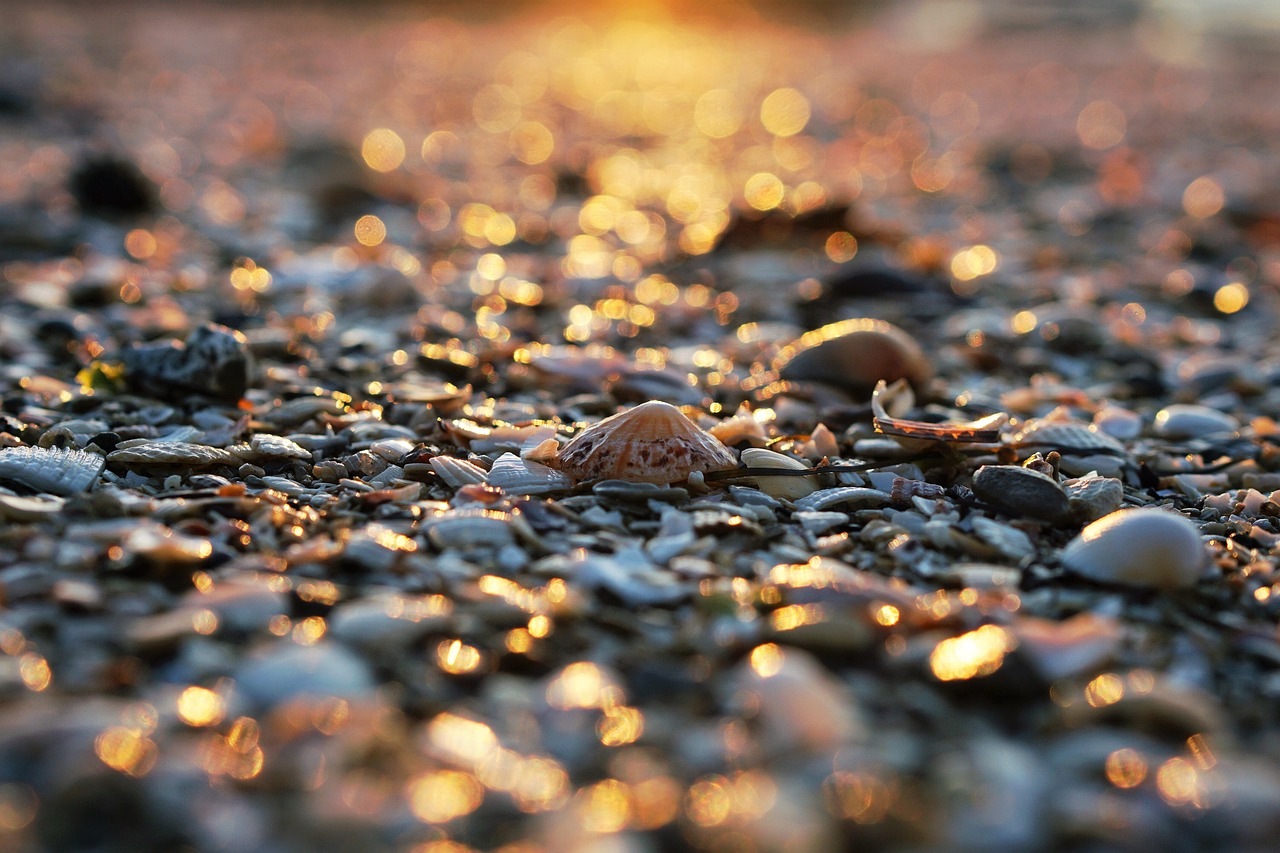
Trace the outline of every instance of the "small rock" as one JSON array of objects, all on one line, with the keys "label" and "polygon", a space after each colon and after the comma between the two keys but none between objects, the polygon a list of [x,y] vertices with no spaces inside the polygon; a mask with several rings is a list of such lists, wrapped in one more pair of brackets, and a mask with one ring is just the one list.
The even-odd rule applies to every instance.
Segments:
[{"label": "small rock", "polygon": [[1010,465],[988,465],[978,469],[973,478],[973,490],[981,499],[1008,514],[1019,517],[1028,516],[1047,521],[1057,521],[1066,517],[1070,509],[1068,497],[1061,486],[1048,476],[1028,468]]}]

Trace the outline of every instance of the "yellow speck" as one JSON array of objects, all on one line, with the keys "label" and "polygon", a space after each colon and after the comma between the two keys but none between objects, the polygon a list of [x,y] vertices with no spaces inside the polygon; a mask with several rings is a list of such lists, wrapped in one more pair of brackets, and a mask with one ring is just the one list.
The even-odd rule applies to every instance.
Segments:
[{"label": "yellow speck", "polygon": [[626,828],[630,815],[630,796],[628,786],[614,779],[606,779],[581,791],[578,796],[584,828],[599,833],[613,833]]},{"label": "yellow speck", "polygon": [[1011,329],[1016,334],[1026,334],[1034,330],[1038,323],[1038,319],[1033,312],[1024,310],[1016,313],[1011,320]]},{"label": "yellow speck", "polygon": [[748,204],[756,210],[765,211],[775,208],[780,204],[784,196],[785,188],[782,182],[776,175],[766,172],[761,172],[750,177],[745,184],[744,195]]},{"label": "yellow speck", "polygon": [[470,673],[476,670],[483,661],[482,653],[475,647],[456,639],[451,641],[442,641],[437,647],[436,653],[437,663],[442,670],[450,674],[459,675]]},{"label": "yellow speck", "polygon": [[369,132],[364,138],[362,145],[362,155],[367,165],[372,169],[379,172],[389,172],[399,167],[405,158],[406,150],[402,139],[395,131],[385,128],[380,128]]},{"label": "yellow speck", "polygon": [[423,775],[411,782],[408,789],[408,798],[410,809],[417,818],[428,823],[444,823],[471,813],[483,802],[484,787],[469,774],[454,770],[442,770]]},{"label": "yellow speck", "polygon": [[768,643],[756,647],[749,655],[749,662],[752,669],[762,678],[769,678],[775,675],[781,670],[785,657],[780,647],[772,643]]},{"label": "yellow speck", "polygon": [[1093,679],[1085,688],[1085,698],[1092,707],[1104,707],[1116,703],[1123,698],[1125,690],[1124,680],[1114,673],[1105,673]]},{"label": "yellow speck", "polygon": [[1220,287],[1215,293],[1213,302],[1216,309],[1225,314],[1237,313],[1248,304],[1250,296],[1248,288],[1241,283],[1233,282]]},{"label": "yellow speck", "polygon": [[45,658],[35,652],[29,652],[22,655],[19,660],[19,673],[25,686],[34,692],[41,692],[47,689],[53,680],[51,670]]},{"label": "yellow speck", "polygon": [[1197,797],[1199,790],[1199,775],[1195,767],[1186,758],[1174,757],[1163,763],[1157,771],[1156,778],[1157,787],[1162,797],[1170,804],[1177,805],[1188,803]]},{"label": "yellow speck", "polygon": [[829,236],[825,244],[825,251],[829,259],[837,263],[844,263],[853,259],[858,252],[858,242],[852,234],[846,231],[838,231]]},{"label": "yellow speck", "polygon": [[134,229],[126,235],[124,243],[126,251],[135,259],[144,260],[154,255],[157,249],[157,241],[152,233],[144,229]]},{"label": "yellow speck", "polygon": [[601,743],[606,746],[620,746],[635,742],[644,731],[644,717],[638,709],[625,706],[609,707],[597,723],[596,731]]},{"label": "yellow speck", "polygon": [[360,217],[356,222],[354,228],[355,239],[361,244],[368,247],[373,247],[379,245],[385,240],[387,233],[385,225],[379,217],[369,214]]},{"label": "yellow speck", "polygon": [[105,764],[115,770],[137,777],[145,776],[154,765],[159,750],[154,741],[135,729],[118,726],[107,729],[98,735],[94,743],[95,754]]},{"label": "yellow speck", "polygon": [[1014,640],[1006,630],[996,625],[986,625],[971,632],[939,642],[930,656],[930,666],[935,676],[942,681],[962,680],[989,675],[1002,667],[1004,655],[1014,647]]},{"label": "yellow speck", "polygon": [[209,635],[213,633],[218,629],[219,621],[217,616],[213,611],[206,609],[201,609],[193,614],[192,619],[193,630],[202,635]]},{"label": "yellow speck", "polygon": [[1192,181],[1185,190],[1182,197],[1183,208],[1189,216],[1198,219],[1205,219],[1218,213],[1224,205],[1225,199],[1223,190],[1217,181],[1207,176],[1203,176]]},{"label": "yellow speck", "polygon": [[213,725],[221,721],[225,710],[222,698],[214,691],[200,687],[194,686],[186,689],[179,697],[177,704],[177,713],[185,724],[198,727]]},{"label": "yellow speck", "polygon": [[810,105],[808,99],[800,92],[793,88],[780,88],[769,94],[761,104],[760,117],[765,129],[776,136],[792,136],[801,132],[808,123],[810,116]]},{"label": "yellow speck", "polygon": [[1118,788],[1127,789],[1135,787],[1143,782],[1147,775],[1148,769],[1146,762],[1139,753],[1132,749],[1122,748],[1109,753],[1105,763],[1105,772],[1108,780]]},{"label": "yellow speck", "polygon": [[900,612],[898,608],[892,605],[885,604],[879,607],[875,613],[875,619],[878,624],[885,627],[891,627],[898,624],[900,617]]}]

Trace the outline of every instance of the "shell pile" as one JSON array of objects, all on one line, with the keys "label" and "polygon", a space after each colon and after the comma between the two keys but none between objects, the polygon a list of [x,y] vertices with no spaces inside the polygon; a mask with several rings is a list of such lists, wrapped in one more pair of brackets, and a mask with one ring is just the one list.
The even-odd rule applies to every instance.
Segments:
[{"label": "shell pile", "polygon": [[24,853],[147,851],[501,853],[1094,853],[1276,850],[1280,827],[1280,193],[1280,16],[1275,3],[872,3],[674,3],[550,4],[356,3],[235,4],[233,24],[214,3],[6,3],[0,72],[0,850]]}]

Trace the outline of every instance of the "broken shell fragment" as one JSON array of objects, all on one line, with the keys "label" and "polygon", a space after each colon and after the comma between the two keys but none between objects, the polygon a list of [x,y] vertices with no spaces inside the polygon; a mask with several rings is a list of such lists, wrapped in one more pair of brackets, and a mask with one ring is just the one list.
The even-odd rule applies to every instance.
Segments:
[{"label": "broken shell fragment", "polygon": [[557,467],[575,481],[603,479],[615,479],[665,484],[683,481],[692,473],[723,470],[736,467],[737,461],[732,453],[718,440],[701,429],[670,403],[651,401],[607,418],[587,428],[561,449],[555,461]]},{"label": "broken shell fragment", "polygon": [[865,398],[870,395],[878,382],[904,379],[917,388],[932,376],[932,366],[918,343],[903,330],[885,321],[871,318],[854,318],[834,323],[806,333],[782,350],[772,363],[772,368],[784,380],[816,381],[839,387]]},{"label": "broken shell fragment", "polygon": [[1062,552],[1062,562],[1069,569],[1091,580],[1124,585],[1172,589],[1194,586],[1204,575],[1209,564],[1209,554],[1194,523],[1174,512],[1153,508],[1140,508],[1116,511],[1088,525]]},{"label": "broken shell fragment", "polygon": [[890,415],[889,407],[907,409],[914,403],[914,397],[906,383],[902,379],[887,385],[883,380],[876,385],[872,398],[873,424],[877,432],[927,443],[932,442],[975,443],[994,443],[1000,441],[1000,429],[1010,420],[1006,413],[1000,412],[969,422],[934,423],[907,419]]},{"label": "broken shell fragment", "polygon": [[0,480],[17,483],[35,491],[66,497],[92,489],[105,465],[104,457],[86,451],[69,449],[30,447],[17,447],[0,450]]}]

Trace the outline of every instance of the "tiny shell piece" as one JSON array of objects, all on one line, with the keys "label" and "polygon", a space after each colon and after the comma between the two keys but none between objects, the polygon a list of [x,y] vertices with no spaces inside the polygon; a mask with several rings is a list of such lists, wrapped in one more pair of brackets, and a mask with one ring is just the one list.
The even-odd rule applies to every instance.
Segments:
[{"label": "tiny shell piece", "polygon": [[1193,438],[1217,434],[1231,434],[1239,428],[1239,423],[1236,419],[1217,410],[1206,406],[1193,404],[1174,404],[1158,411],[1154,418],[1153,425],[1156,435],[1166,438]]},{"label": "tiny shell piece", "polygon": [[105,465],[104,457],[86,451],[69,449],[30,447],[0,449],[0,479],[15,482],[37,491],[60,496],[70,496],[92,489]]},{"label": "tiny shell piece", "polygon": [[701,429],[670,403],[651,401],[609,417],[587,428],[561,449],[556,460],[557,467],[574,480],[616,479],[664,484],[683,481],[693,472],[719,471],[736,467],[737,461],[732,453],[718,440]]},{"label": "tiny shell piece", "polygon": [[[813,493],[817,487],[810,477],[791,475],[771,476],[762,475],[749,478],[764,492],[775,498],[781,498],[794,501]],[[804,471],[809,471],[811,467],[792,457],[763,448],[747,448],[741,452],[741,463],[751,470],[767,470],[773,468]]]},{"label": "tiny shell piece", "polygon": [[1194,523],[1175,512],[1153,508],[1142,508],[1116,511],[1088,525],[1062,552],[1061,559],[1066,567],[1083,576],[1101,582],[1166,589],[1186,588],[1194,585],[1203,577],[1210,562],[1208,552]]}]

